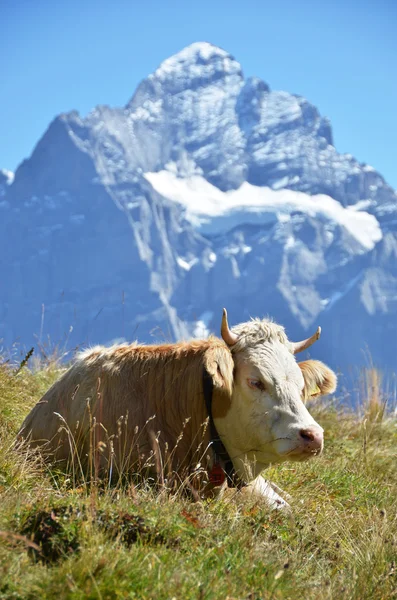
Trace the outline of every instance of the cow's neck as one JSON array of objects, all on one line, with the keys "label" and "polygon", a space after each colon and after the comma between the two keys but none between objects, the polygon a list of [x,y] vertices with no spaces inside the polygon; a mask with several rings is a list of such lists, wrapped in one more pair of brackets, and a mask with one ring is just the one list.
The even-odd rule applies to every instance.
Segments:
[{"label": "cow's neck", "polygon": [[214,458],[212,466],[209,472],[210,483],[217,485],[222,485],[226,479],[228,485],[232,487],[240,487],[246,484],[237,474],[233,462],[227,450],[218,433],[213,416],[213,402],[214,388],[212,378],[204,368],[203,373],[203,389],[207,413],[208,413],[209,422],[210,444],[214,454]]}]

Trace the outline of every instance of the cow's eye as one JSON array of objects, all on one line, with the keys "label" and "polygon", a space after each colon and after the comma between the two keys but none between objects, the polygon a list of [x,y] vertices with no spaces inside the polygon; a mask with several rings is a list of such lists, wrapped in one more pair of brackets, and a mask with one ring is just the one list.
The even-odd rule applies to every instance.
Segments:
[{"label": "cow's eye", "polygon": [[259,380],[255,379],[250,379],[250,377],[247,381],[248,386],[253,389],[258,389],[262,391],[266,388],[265,387],[263,383]]}]

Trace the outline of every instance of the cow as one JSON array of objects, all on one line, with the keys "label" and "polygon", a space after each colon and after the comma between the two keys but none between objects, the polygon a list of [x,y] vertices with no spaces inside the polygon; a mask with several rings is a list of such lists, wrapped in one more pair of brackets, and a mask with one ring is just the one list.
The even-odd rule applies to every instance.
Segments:
[{"label": "cow", "polygon": [[312,360],[296,363],[295,355],[311,346],[320,336],[320,328],[309,338],[300,342],[289,341],[283,327],[268,319],[253,319],[230,328],[225,308],[221,324],[221,339],[211,335],[208,339],[157,345],[127,344],[93,347],[78,354],[74,363],[52,386],[26,417],[17,438],[37,448],[58,464],[94,470],[97,476],[105,474],[114,479],[125,473],[160,480],[164,485],[172,481],[187,482],[195,495],[202,496],[228,485],[238,487],[247,486],[264,497],[271,506],[286,506],[275,488],[264,480],[261,474],[268,466],[285,461],[303,461],[320,454],[323,447],[323,429],[311,416],[305,405],[307,399],[335,392],[337,380],[335,373],[320,361]]}]

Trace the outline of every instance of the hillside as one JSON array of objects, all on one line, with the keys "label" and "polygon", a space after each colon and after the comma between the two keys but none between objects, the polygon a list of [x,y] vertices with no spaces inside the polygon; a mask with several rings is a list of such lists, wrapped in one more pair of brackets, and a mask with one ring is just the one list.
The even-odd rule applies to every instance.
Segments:
[{"label": "hillside", "polygon": [[0,368],[0,587],[1,599],[71,598],[212,599],[332,599],[383,600],[395,598],[397,593],[396,551],[397,471],[396,449],[397,433],[395,420],[382,415],[382,405],[373,388],[371,397],[362,397],[367,412],[361,416],[343,412],[332,401],[314,408],[315,417],[325,428],[325,451],[321,457],[306,463],[288,463],[268,471],[267,476],[291,495],[291,513],[273,512],[238,493],[220,500],[197,503],[163,489],[158,494],[143,484],[115,485],[91,484],[46,469],[13,448],[15,434],[24,416],[59,373],[55,368],[42,368],[33,373],[23,368],[19,373],[3,364]]}]

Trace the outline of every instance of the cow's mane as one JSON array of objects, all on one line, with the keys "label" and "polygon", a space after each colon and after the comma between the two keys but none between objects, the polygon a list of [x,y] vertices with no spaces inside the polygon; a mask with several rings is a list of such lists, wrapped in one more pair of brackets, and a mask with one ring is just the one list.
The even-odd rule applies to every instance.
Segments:
[{"label": "cow's mane", "polygon": [[210,336],[207,340],[192,340],[185,342],[147,345],[140,343],[136,341],[132,343],[115,344],[111,346],[95,346],[76,353],[76,360],[85,362],[88,365],[94,365],[99,362],[103,368],[107,367],[113,370],[120,368],[127,363],[134,363],[139,360],[143,359],[156,361],[174,358],[179,359],[201,355],[211,348],[217,347],[225,350],[226,346],[223,341],[214,336]]},{"label": "cow's mane", "polygon": [[267,319],[260,320],[262,319],[255,318],[250,321],[232,327],[232,332],[239,336],[239,340],[231,349],[234,354],[245,349],[252,348],[261,343],[278,341],[289,347],[290,343],[285,332],[284,327]]}]

